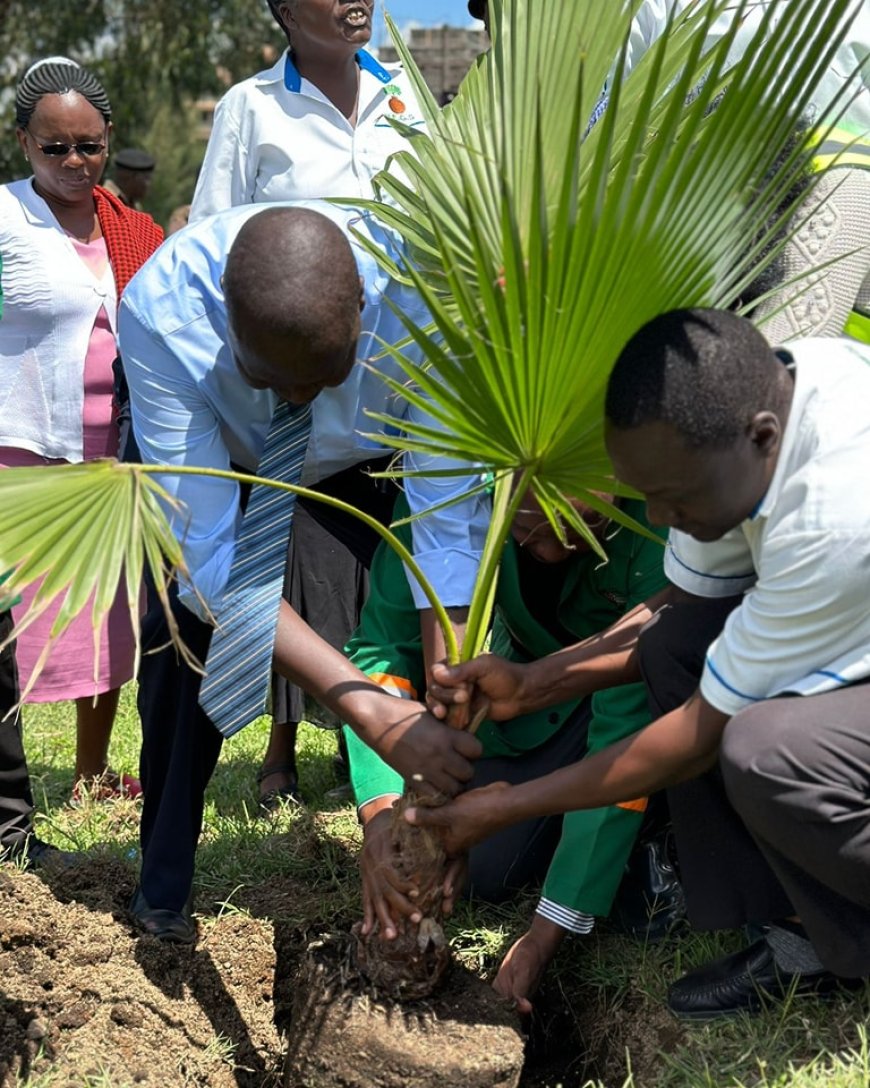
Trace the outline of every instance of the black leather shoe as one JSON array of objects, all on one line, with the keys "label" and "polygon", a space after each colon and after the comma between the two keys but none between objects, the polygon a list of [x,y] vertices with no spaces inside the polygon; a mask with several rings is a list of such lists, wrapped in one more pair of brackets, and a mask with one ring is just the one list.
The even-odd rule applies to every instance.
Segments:
[{"label": "black leather shoe", "polygon": [[742,1012],[755,1013],[771,1001],[781,1000],[790,995],[830,995],[840,990],[862,985],[858,980],[842,979],[826,971],[796,974],[786,973],[777,968],[772,951],[763,937],[745,949],[691,971],[671,986],[668,992],[668,1007],[678,1018],[692,1020],[707,1020]]},{"label": "black leather shoe", "polygon": [[28,841],[26,855],[29,868],[36,870],[61,869],[68,869],[76,865],[81,859],[79,854],[64,851],[33,836]]},{"label": "black leather shoe", "polygon": [[686,911],[684,897],[676,866],[672,831],[667,828],[648,839],[637,842],[628,862],[608,919],[609,927],[645,942],[652,943],[659,941],[686,924]]},{"label": "black leather shoe", "polygon": [[196,924],[192,917],[192,905],[190,899],[180,911],[150,907],[138,885],[130,905],[130,912],[136,926],[142,933],[167,943],[190,945],[195,943],[197,936]]},{"label": "black leather shoe", "polygon": [[80,861],[80,856],[74,853],[66,852],[40,839],[35,834],[30,834],[26,838],[4,848],[0,846],[0,861],[9,861],[30,870],[69,869]]}]

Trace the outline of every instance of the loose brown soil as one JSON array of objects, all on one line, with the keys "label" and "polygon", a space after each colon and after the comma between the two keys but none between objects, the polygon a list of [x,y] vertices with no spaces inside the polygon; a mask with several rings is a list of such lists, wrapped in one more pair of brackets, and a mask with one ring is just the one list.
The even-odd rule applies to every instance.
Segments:
[{"label": "loose brown soil", "polygon": [[[293,1004],[306,996],[299,972],[312,931],[299,928],[298,919],[307,917],[316,931],[324,928],[310,889],[299,888],[299,882],[274,880],[257,892],[247,889],[243,912],[205,918],[196,949],[167,947],[150,938],[138,938],[125,915],[135,878],[125,862],[93,852],[73,870],[36,875],[0,866],[0,1087],[9,1088],[28,1080],[58,1088],[152,1086],[162,1088],[280,1088],[290,1038],[294,1039]],[[638,1084],[655,1083],[644,1078],[643,1059],[655,1068],[654,1049],[671,1041],[661,1036],[667,1025],[647,1024],[642,1034],[628,1007],[621,1018],[608,1008],[606,1035],[600,1031],[603,1010],[600,997],[575,1010],[566,1009],[562,994],[540,996],[522,1088],[581,1085],[592,1073],[614,1086],[622,1083],[624,1045],[631,1041],[632,1063]],[[453,1013],[454,1022],[466,1031],[465,1056],[482,1043],[485,1024],[508,1023],[511,1016],[487,1005],[477,1032],[467,1011]],[[384,1020],[372,1038],[373,1055],[389,1029]],[[639,1036],[649,1037],[649,1056],[638,1053]],[[204,917],[215,913],[215,904],[196,902]],[[439,1057],[448,1067],[453,1055],[441,1048]],[[402,1023],[432,1023],[416,1014]],[[352,919],[338,919],[343,929]]]},{"label": "loose brown soil", "polygon": [[138,940],[124,913],[134,885],[130,870],[118,861],[88,861],[73,872],[38,876],[0,868],[0,1085],[15,1085],[17,1079],[60,1068],[68,1075],[70,1088],[103,1074],[112,1086],[207,1086],[211,1088],[257,1088],[280,1084],[283,1044],[276,1026],[273,993],[276,962],[272,926],[259,919],[229,914],[204,928],[195,950],[170,948],[152,939]]}]

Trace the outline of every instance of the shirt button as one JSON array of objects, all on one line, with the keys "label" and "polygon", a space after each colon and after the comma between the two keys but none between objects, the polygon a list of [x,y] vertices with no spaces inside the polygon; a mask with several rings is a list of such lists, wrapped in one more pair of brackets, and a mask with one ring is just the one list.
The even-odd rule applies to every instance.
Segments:
[{"label": "shirt button", "polygon": [[548,720],[550,724],[558,724],[560,718],[558,712],[551,712],[548,716]]}]

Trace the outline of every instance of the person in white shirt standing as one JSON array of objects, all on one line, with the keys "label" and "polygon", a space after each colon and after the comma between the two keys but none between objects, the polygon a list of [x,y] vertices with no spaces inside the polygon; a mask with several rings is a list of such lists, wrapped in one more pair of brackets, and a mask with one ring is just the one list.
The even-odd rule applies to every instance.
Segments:
[{"label": "person in white shirt standing", "polygon": [[390,125],[391,118],[415,128],[424,122],[409,81],[401,66],[383,66],[363,47],[371,38],[374,0],[268,0],[272,13],[288,39],[289,46],[274,66],[232,87],[219,103],[191,209],[191,222],[237,204],[332,197],[371,198],[374,194],[372,180],[393,153],[407,147],[407,141]]},{"label": "person in white shirt standing", "polygon": [[[371,37],[374,0],[269,0],[270,10],[289,42],[275,66],[233,86],[219,103],[190,213],[191,222],[240,204],[339,197],[369,199],[375,196],[372,181],[393,153],[409,146],[390,119],[415,127],[424,123],[409,81],[400,65],[382,66],[365,48]],[[318,522],[320,511],[302,501],[298,506],[289,550],[285,597],[332,646],[341,648],[355,628],[367,585],[367,556],[360,560]],[[299,801],[294,747],[298,725],[305,712],[305,697],[299,688],[276,674],[272,696],[273,728],[258,779],[260,804],[267,812],[286,800]],[[374,486],[366,471],[383,467],[368,460],[327,480],[309,460],[304,481],[368,509],[382,520],[389,520],[396,490]],[[320,407],[315,412],[315,436],[333,423]]]}]

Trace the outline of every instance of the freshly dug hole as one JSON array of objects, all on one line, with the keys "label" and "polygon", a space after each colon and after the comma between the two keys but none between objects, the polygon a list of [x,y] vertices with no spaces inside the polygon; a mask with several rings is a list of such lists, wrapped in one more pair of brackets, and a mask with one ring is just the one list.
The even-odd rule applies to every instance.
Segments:
[{"label": "freshly dug hole", "polygon": [[351,939],[342,935],[313,943],[301,965],[294,986],[295,994],[288,1033],[289,1049],[284,1078],[284,1088],[456,1088],[517,1088],[523,1064],[524,1040],[517,1017],[484,981],[455,962],[437,993],[425,1001],[402,1004],[384,999],[366,988],[352,964]]}]

